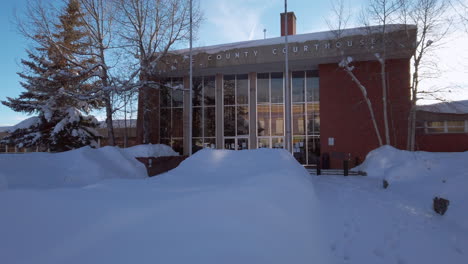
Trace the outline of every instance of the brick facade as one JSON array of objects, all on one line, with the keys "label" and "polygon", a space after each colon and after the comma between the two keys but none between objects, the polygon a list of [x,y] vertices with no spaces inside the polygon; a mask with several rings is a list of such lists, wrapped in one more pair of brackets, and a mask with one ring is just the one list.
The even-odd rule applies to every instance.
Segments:
[{"label": "brick facade", "polygon": [[[321,137],[321,153],[329,153],[332,157],[330,161],[333,168],[338,168],[342,166],[341,160],[333,157],[333,153],[351,153],[351,166],[357,160],[363,161],[368,152],[378,147],[378,142],[367,105],[359,88],[344,71],[335,64],[325,64],[319,66],[321,100],[320,98],[321,125],[320,129]],[[409,59],[387,60],[388,108],[389,124],[391,144],[399,148],[405,148],[407,135],[407,120],[410,107],[409,92],[410,79],[409,72],[410,63]],[[371,101],[382,139],[385,143],[380,68],[380,63],[373,61],[356,62],[354,72],[357,77],[367,89],[368,95]],[[334,147],[328,144],[329,138],[334,138]]]}]

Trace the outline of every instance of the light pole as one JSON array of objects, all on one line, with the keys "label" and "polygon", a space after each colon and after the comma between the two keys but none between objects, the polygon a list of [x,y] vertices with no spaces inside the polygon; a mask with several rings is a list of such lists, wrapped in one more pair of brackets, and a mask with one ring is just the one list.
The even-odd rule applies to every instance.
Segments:
[{"label": "light pole", "polygon": [[193,126],[192,117],[193,119],[192,112],[192,90],[193,83],[192,78],[193,80],[192,65],[192,14],[192,0],[190,0],[190,35],[189,62],[189,83],[190,81],[189,88],[189,116],[188,120],[189,123],[188,128],[189,126],[188,137],[189,142],[188,145],[188,153],[190,157],[192,154],[192,124]]},{"label": "light pole", "polygon": [[284,26],[285,24],[285,82],[285,137],[285,149],[291,153],[292,153],[292,143],[291,122],[291,89],[289,80],[289,76],[288,53],[289,53],[288,46],[288,21],[287,4],[287,0],[285,0],[285,13],[284,17],[285,21]]}]

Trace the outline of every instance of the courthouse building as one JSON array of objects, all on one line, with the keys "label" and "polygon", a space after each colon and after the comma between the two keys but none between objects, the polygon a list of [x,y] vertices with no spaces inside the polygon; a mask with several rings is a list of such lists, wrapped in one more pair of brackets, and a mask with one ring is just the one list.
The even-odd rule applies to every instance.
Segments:
[{"label": "courthouse building", "polygon": [[[193,49],[193,132],[192,143],[188,139],[189,119],[189,50],[179,50],[171,52],[158,67],[155,80],[165,85],[158,89],[152,89],[145,94],[151,98],[150,143],[162,143],[170,145],[178,152],[186,154],[191,143],[194,152],[203,147],[238,150],[261,148],[283,148],[285,140],[285,52],[289,57],[289,82],[291,86],[292,115],[291,119],[293,154],[301,164],[315,164],[320,156],[329,156],[332,167],[340,167],[342,158],[349,158],[352,165],[364,160],[366,153],[379,146],[367,105],[358,86],[338,64],[345,57],[353,57],[354,74],[367,89],[381,134],[384,135],[381,68],[375,54],[381,54],[385,45],[386,63],[386,81],[388,88],[388,114],[392,145],[401,148],[406,148],[408,115],[410,107],[410,60],[416,37],[416,27],[409,25],[388,25],[385,39],[380,33],[381,27],[354,28],[338,32],[333,31],[303,34],[296,34],[296,17],[291,11],[288,16],[288,52],[284,47],[284,25],[281,37],[196,48]],[[143,135],[143,109],[140,97],[140,103],[137,127],[137,139],[142,142]],[[286,15],[280,14],[282,26]]]}]

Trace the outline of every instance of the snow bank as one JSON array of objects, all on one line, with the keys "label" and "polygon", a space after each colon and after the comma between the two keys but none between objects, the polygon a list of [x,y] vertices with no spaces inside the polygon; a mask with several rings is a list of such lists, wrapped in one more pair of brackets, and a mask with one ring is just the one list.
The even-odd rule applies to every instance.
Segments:
[{"label": "snow bank", "polygon": [[120,178],[145,178],[147,174],[144,165],[118,148],[112,147],[105,147],[98,149],[92,149],[88,147],[84,147],[79,149],[61,153],[38,153],[16,154],[0,154],[0,189],[32,188],[37,189],[64,187],[75,187],[89,185],[105,179]]},{"label": "snow bank", "polygon": [[413,200],[419,202],[420,206],[432,212],[432,199],[436,196],[442,197],[450,200],[449,208],[445,216],[452,219],[468,231],[468,211],[466,210],[468,202],[468,162],[468,152],[450,153],[414,152],[399,150],[389,146],[384,146],[369,153],[366,158],[365,162],[356,168],[367,172],[369,177],[375,177],[388,180],[390,189],[409,197]]},{"label": "snow bank", "polygon": [[57,263],[111,263],[115,264],[142,263],[170,263],[174,264],[199,263],[279,263],[330,263],[327,256],[329,252],[322,240],[324,236],[320,220],[321,212],[315,194],[311,177],[305,170],[290,154],[283,150],[262,149],[241,151],[213,150],[201,150],[186,160],[177,168],[163,175],[140,181],[129,181],[119,180],[102,182],[85,188],[61,189],[42,192],[20,191],[9,191],[0,193],[0,209],[2,216],[0,227],[0,254],[3,262],[11,264],[22,263],[52,264]]},{"label": "snow bank", "polygon": [[132,157],[151,157],[172,156],[179,156],[179,153],[175,152],[171,147],[163,144],[159,144],[151,145],[153,144],[149,144],[147,145],[139,145],[127,148],[122,149],[123,152],[128,155]]}]

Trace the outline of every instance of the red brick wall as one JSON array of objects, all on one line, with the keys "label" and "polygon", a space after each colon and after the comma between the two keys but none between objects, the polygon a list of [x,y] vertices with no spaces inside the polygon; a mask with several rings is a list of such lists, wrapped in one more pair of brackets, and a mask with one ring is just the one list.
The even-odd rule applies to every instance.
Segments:
[{"label": "red brick wall", "polygon": [[[321,149],[322,154],[327,153],[342,152],[351,154],[351,167],[356,159],[363,161],[368,152],[378,147],[378,141],[374,131],[368,108],[358,87],[344,71],[335,64],[324,64],[319,66],[320,81]],[[399,148],[406,148],[407,116],[410,106],[409,96],[410,74],[410,59],[387,60],[388,109],[391,140],[391,144]],[[382,139],[385,143],[382,102],[382,93],[379,62],[374,61],[354,62],[355,69],[354,73],[361,82],[367,89],[381,133]],[[342,161],[331,158],[331,168],[342,168]],[[328,137],[334,137],[334,146],[328,146]]]},{"label": "red brick wall", "polygon": [[[296,17],[294,13],[295,12],[288,12],[287,16],[288,28],[288,36],[291,35],[296,35]],[[285,36],[286,35],[285,28],[285,13],[281,13],[280,16],[280,22],[281,32],[281,36]]]},{"label": "red brick wall", "polygon": [[416,146],[417,150],[435,152],[459,152],[468,151],[468,133],[461,133],[459,134],[418,134],[416,140]]}]

